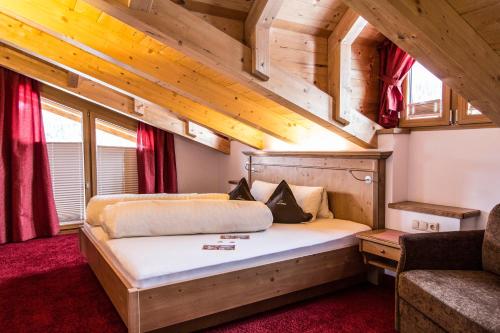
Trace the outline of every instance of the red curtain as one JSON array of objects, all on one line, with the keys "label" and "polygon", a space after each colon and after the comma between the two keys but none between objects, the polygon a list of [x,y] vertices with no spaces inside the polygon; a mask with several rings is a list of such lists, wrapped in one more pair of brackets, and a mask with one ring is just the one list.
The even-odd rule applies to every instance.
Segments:
[{"label": "red curtain", "polygon": [[386,39],[379,50],[380,58],[380,70],[379,77],[381,81],[380,90],[379,116],[378,123],[385,128],[393,128],[397,126],[399,121],[399,112],[403,110],[403,103],[402,84],[404,79],[413,65],[415,61],[409,54],[402,50],[390,41]]},{"label": "red curtain", "polygon": [[138,169],[139,193],[178,193],[174,140],[174,136],[170,133],[161,130],[152,126],[143,123],[139,123],[137,133],[137,157]]},{"label": "red curtain", "polygon": [[59,229],[59,223],[54,200],[42,116],[38,83],[32,79],[0,67],[0,236],[0,243],[23,241],[37,237],[57,235]]}]

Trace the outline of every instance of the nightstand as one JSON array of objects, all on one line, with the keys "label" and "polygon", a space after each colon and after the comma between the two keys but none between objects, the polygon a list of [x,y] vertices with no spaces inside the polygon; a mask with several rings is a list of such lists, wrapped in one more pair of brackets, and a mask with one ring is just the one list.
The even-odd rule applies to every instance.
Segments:
[{"label": "nightstand", "polygon": [[369,276],[370,283],[378,284],[378,277],[382,271],[382,269],[386,269],[395,272],[400,258],[401,250],[398,237],[406,233],[400,231],[389,229],[380,229],[360,233],[356,236],[359,240],[359,249],[362,254],[365,263],[374,267],[374,268]]}]

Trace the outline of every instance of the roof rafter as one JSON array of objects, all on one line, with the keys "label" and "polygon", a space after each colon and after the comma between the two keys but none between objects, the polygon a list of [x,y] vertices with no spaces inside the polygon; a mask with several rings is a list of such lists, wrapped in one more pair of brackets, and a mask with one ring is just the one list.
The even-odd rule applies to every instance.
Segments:
[{"label": "roof rafter", "polygon": [[62,67],[70,69],[78,74],[86,75],[126,93],[130,95],[144,99],[168,109],[179,115],[246,144],[261,149],[263,145],[263,134],[256,129],[181,96],[137,75],[111,63],[105,61],[89,53],[26,24],[4,14],[0,14],[0,39],[28,53],[33,54]]},{"label": "roof rafter", "polygon": [[242,95],[232,91],[200,74],[197,70],[188,68],[179,63],[184,56],[175,50],[167,49],[160,43],[140,33],[117,20],[106,15],[102,15],[101,11],[83,2],[78,2],[74,8],[59,1],[47,0],[33,0],[31,1],[17,1],[0,4],[0,9],[19,20],[35,26],[48,33],[105,60],[125,69],[143,78],[154,82],[170,90],[195,102],[227,115],[278,138],[290,142],[297,142],[300,135],[305,129],[300,125],[266,109]]},{"label": "roof rafter", "polygon": [[84,0],[109,15],[150,36],[168,46],[181,52],[207,66],[213,68],[246,87],[267,98],[363,147],[374,147],[376,143],[376,130],[381,127],[357,111],[349,113],[349,125],[343,126],[333,120],[332,97],[312,84],[297,76],[293,76],[276,66],[271,67],[270,79],[266,81],[257,80],[250,72],[251,60],[251,52],[250,48],[237,41],[185,9],[169,1],[159,1],[154,3],[152,11],[148,13],[131,10],[114,0]]},{"label": "roof rafter", "polygon": [[365,18],[381,32],[399,46],[408,52],[450,87],[466,98],[477,108],[496,124],[500,126],[500,56],[482,38],[453,8],[448,1],[420,0],[421,1],[407,0],[392,1],[388,0],[345,0],[344,2]]},{"label": "roof rafter", "polygon": [[[230,145],[229,140],[220,136],[201,126],[197,127],[199,134],[194,138],[187,133],[186,122],[178,118],[172,113],[166,109],[153,105],[148,108],[144,108],[141,114],[134,112],[135,100],[131,97],[98,83],[28,55],[7,46],[0,44],[0,65],[33,78],[39,81],[55,87],[61,90],[100,105],[111,110],[128,116],[137,120],[145,122],[162,129],[182,136],[224,153],[229,154]],[[68,83],[68,79],[75,76],[79,78],[78,83],[76,87]],[[52,90],[44,85],[42,95]]]}]

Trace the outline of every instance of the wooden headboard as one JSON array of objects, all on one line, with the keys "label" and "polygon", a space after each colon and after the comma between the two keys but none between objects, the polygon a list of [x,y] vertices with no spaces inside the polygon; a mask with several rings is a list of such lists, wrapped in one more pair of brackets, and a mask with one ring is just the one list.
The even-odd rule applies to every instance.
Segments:
[{"label": "wooden headboard", "polygon": [[[290,152],[244,152],[248,157],[247,165],[249,184],[256,180],[278,183],[283,179],[293,185],[322,186],[328,191],[330,207],[338,219],[346,219],[365,224],[374,229],[384,228],[385,214],[385,161],[393,152],[381,151],[344,151],[342,152],[316,152],[312,153]],[[365,177],[370,177],[366,183]]]}]

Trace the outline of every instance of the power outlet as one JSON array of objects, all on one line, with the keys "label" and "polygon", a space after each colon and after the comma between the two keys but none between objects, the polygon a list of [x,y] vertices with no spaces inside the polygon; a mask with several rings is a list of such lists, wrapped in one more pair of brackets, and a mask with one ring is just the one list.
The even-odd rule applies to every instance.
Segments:
[{"label": "power outlet", "polygon": [[439,230],[439,223],[435,222],[429,222],[431,223],[427,223],[427,230],[431,232],[438,232]]},{"label": "power outlet", "polygon": [[415,220],[413,220],[412,223],[412,228],[413,230],[426,231],[428,230],[428,223],[423,221]]}]

